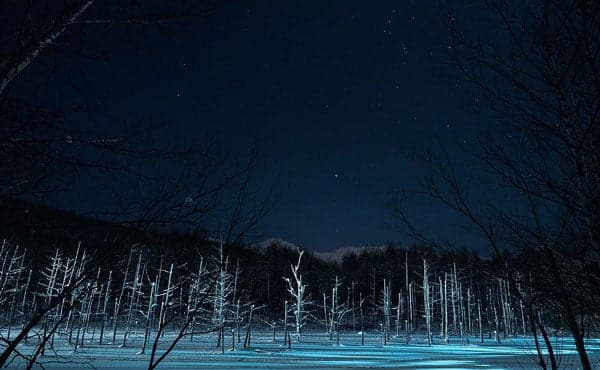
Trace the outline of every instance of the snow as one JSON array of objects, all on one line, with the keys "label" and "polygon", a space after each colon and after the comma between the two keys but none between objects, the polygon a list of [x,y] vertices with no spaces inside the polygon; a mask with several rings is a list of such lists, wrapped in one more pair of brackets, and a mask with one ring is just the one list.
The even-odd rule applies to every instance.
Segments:
[{"label": "snow", "polygon": [[[213,335],[195,336],[193,343],[189,337],[183,339],[176,348],[158,368],[163,369],[181,369],[186,368],[205,369],[354,369],[378,367],[382,368],[423,369],[527,369],[538,368],[532,338],[504,339],[500,345],[487,338],[483,344],[477,343],[477,338],[471,338],[469,345],[461,344],[459,338],[451,338],[450,344],[443,344],[437,337],[433,346],[428,347],[423,336],[415,336],[408,345],[404,344],[404,338],[392,338],[385,347],[381,343],[381,337],[378,333],[370,332],[365,335],[365,345],[361,346],[361,335],[356,333],[341,333],[339,346],[329,340],[329,336],[321,331],[313,330],[303,336],[300,343],[293,340],[291,350],[284,345],[281,331],[273,343],[271,331],[257,331],[253,337],[251,349],[231,351],[231,336],[226,336],[225,344],[227,349],[223,355],[215,345],[217,338]],[[74,354],[73,347],[58,337],[55,342],[55,356],[50,350],[42,360],[46,369],[80,369],[84,368],[139,369],[147,368],[149,354],[138,354],[141,344],[141,333],[132,335],[129,347],[121,348],[116,344],[87,343]],[[573,342],[567,338],[554,338],[562,368],[576,368],[577,358]],[[598,364],[600,360],[600,340],[595,339],[588,342],[588,350],[593,363]],[[160,348],[164,349],[174,334],[167,334],[161,342]],[[17,360],[11,364],[12,368],[22,368],[24,362]],[[20,350],[26,353],[34,348],[21,345]],[[62,363],[53,363],[56,359]]]}]

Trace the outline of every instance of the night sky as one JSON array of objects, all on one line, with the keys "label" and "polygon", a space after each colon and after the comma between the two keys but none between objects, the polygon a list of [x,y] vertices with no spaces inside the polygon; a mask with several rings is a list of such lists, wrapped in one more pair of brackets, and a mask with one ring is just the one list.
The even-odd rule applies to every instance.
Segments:
[{"label": "night sky", "polygon": [[[107,30],[94,41],[109,51],[100,59],[81,59],[55,70],[49,99],[58,107],[82,101],[97,108],[91,124],[110,126],[147,116],[160,123],[166,140],[174,141],[213,136],[231,155],[243,158],[249,145],[256,145],[260,156],[257,176],[263,184],[278,183],[280,196],[278,203],[257,231],[260,237],[279,237],[314,250],[408,240],[406,233],[398,229],[387,204],[392,188],[417,188],[425,171],[419,163],[410,159],[410,153],[422,153],[438,140],[460,157],[459,145],[466,145],[486,123],[478,109],[479,98],[461,79],[452,59],[445,17],[474,18],[476,11],[466,6],[437,1],[317,2],[294,1],[276,2],[256,1],[215,6],[213,13],[165,33],[153,29],[122,34],[118,28]],[[459,234],[452,216],[433,205],[415,205],[412,210],[426,231],[444,236]],[[58,200],[69,207],[80,211],[95,201],[84,186],[76,195]],[[84,92],[66,85],[67,75],[89,86]]]}]

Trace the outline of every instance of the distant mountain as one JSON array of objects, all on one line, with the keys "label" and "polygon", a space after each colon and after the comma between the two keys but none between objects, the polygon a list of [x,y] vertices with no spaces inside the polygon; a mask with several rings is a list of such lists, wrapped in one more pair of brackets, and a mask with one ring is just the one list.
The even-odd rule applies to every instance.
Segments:
[{"label": "distant mountain", "polygon": [[[310,251],[312,255],[326,262],[335,263],[341,263],[344,257],[345,256],[353,253],[358,255],[365,251],[374,252],[383,252],[387,247],[387,245],[380,245],[376,246],[366,245],[357,247],[353,246],[350,246],[338,248],[332,251],[322,252],[314,252],[307,248],[304,250]],[[291,250],[296,251],[301,248],[297,245],[291,242],[278,238],[270,238],[254,244],[252,246],[261,250],[263,250],[271,246],[276,246],[290,249]]]},{"label": "distant mountain", "polygon": [[355,254],[358,255],[365,251],[374,252],[383,252],[387,247],[387,245],[371,246],[367,245],[365,246],[355,247],[351,246],[338,248],[332,251],[326,252],[314,252],[315,256],[323,260],[330,262],[341,263],[344,257],[351,254]]},{"label": "distant mountain", "polygon": [[266,249],[271,246],[275,246],[280,247],[287,248],[291,250],[296,251],[300,249],[296,244],[287,241],[280,238],[270,238],[263,240],[263,241],[252,244],[252,247],[262,250]]}]

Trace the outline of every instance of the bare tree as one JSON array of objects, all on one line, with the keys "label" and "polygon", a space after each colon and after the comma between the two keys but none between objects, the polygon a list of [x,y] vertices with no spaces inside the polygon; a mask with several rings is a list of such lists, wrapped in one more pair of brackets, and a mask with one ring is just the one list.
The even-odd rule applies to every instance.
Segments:
[{"label": "bare tree", "polygon": [[[442,149],[441,160],[435,160],[433,173],[425,184],[427,196],[464,216],[485,238],[501,264],[506,285],[502,285],[502,307],[507,289],[524,305],[524,314],[531,323],[534,332],[541,331],[547,346],[551,347],[536,310],[542,306],[563,322],[573,336],[582,368],[591,369],[584,340],[584,317],[596,314],[600,296],[600,276],[598,270],[600,243],[600,4],[596,1],[567,2],[547,0],[527,4],[500,0],[485,2],[492,20],[498,27],[498,39],[487,42],[465,31],[463,26],[450,17],[452,34],[451,49],[455,51],[456,62],[464,74],[488,100],[497,120],[497,125],[478,140],[474,149],[479,178],[458,172],[452,158]],[[484,204],[470,191],[475,185],[484,191],[500,191],[513,202],[514,207],[495,203],[487,197]],[[536,261],[528,266],[526,260],[508,261],[502,253],[506,247]],[[523,279],[514,269],[534,268],[534,279]],[[556,362],[551,354],[550,359],[552,368],[556,368]],[[508,312],[506,318],[505,331],[510,324]],[[541,367],[546,366],[540,355]]]},{"label": "bare tree", "polygon": [[429,268],[427,261],[423,258],[423,290],[424,308],[424,312],[426,323],[426,328],[427,342],[430,347],[432,343],[431,320],[432,322],[431,302],[431,298],[428,267]]},{"label": "bare tree", "polygon": [[327,304],[327,298],[324,293],[324,300],[325,322],[328,326],[328,329],[330,340],[332,340],[335,333],[337,337],[337,343],[339,346],[339,327],[342,323],[346,315],[351,311],[351,307],[348,303],[344,303],[340,300],[339,293],[342,283],[338,276],[336,275],[329,304]]},{"label": "bare tree", "polygon": [[303,283],[302,276],[300,272],[299,273],[303,251],[299,251],[297,264],[290,266],[294,280],[286,277],[283,278],[287,283],[288,291],[293,299],[291,307],[295,320],[295,324],[296,340],[300,340],[302,328],[305,326],[308,315],[307,309],[308,299],[306,291],[307,285]]},{"label": "bare tree", "polygon": [[[65,118],[70,112],[47,109],[18,96],[11,88],[26,75],[32,63],[42,63],[49,53],[66,45],[77,52],[86,52],[93,48],[85,33],[102,33],[115,24],[133,33],[140,27],[169,27],[193,17],[206,15],[209,3],[180,0],[172,2],[150,1],[139,4],[134,2],[83,0],[27,3],[12,2],[0,11],[3,21],[0,28],[3,43],[0,49],[0,197],[28,196],[61,190],[69,192],[77,178],[92,174],[106,181],[106,188],[114,189],[109,208],[90,210],[89,214],[127,227],[132,231],[112,240],[115,245],[131,245],[136,231],[162,229],[175,226],[207,230],[207,220],[232,215],[234,219],[227,231],[227,239],[241,240],[244,234],[253,229],[270,205],[258,198],[250,185],[250,176],[254,168],[256,153],[252,149],[247,164],[241,166],[227,162],[213,141],[170,147],[159,140],[157,130],[144,122],[136,122],[117,131],[107,132],[94,129],[82,129]],[[115,257],[98,250],[94,256],[96,261],[83,271],[79,279],[73,279],[60,294],[34,310],[18,335],[11,340],[0,357],[0,366],[4,365],[19,343],[60,304],[66,315],[70,309],[63,301],[82,284],[93,281],[97,265]],[[116,335],[116,324],[127,303],[123,293],[134,288],[125,281],[114,307],[115,317],[113,339]],[[240,194],[233,206],[221,195],[226,191]],[[106,318],[110,287],[107,283],[102,314]],[[142,295],[140,280],[136,279],[136,288],[128,298]],[[160,307],[158,321],[166,321],[167,307]],[[155,174],[156,167],[169,168],[169,173]],[[154,313],[147,306],[144,310],[148,321]],[[128,264],[128,272],[131,276],[137,268]],[[91,296],[86,308],[91,309],[94,300]],[[111,186],[116,178],[121,186]],[[26,287],[22,306],[27,301]],[[156,292],[156,300],[164,297]],[[170,300],[167,292],[163,301]],[[154,168],[146,172],[140,168]],[[248,206],[252,200],[254,209]],[[67,316],[68,325],[73,325]]]},{"label": "bare tree", "polygon": [[[142,4],[126,1],[103,1],[89,0],[67,1],[60,0],[31,3],[13,2],[5,4],[0,11],[1,18],[5,20],[0,26],[0,36],[3,41],[0,53],[0,155],[2,161],[0,181],[0,196],[28,195],[63,190],[69,187],[69,182],[83,172],[116,172],[120,175],[127,174],[138,179],[146,177],[132,161],[148,158],[155,160],[201,157],[203,149],[186,148],[168,149],[151,142],[148,133],[152,127],[137,121],[130,125],[123,122],[119,131],[106,132],[101,129],[84,128],[66,119],[70,114],[87,112],[90,108],[74,107],[50,108],[12,91],[11,87],[23,80],[34,64],[52,69],[55,62],[64,64],[81,56],[94,53],[96,46],[91,35],[113,32],[116,25],[119,32],[135,34],[142,27],[160,27],[164,29],[191,18],[206,15],[209,10],[209,2],[191,2],[184,0],[176,0],[168,4],[157,1],[149,1]],[[87,89],[89,95],[100,94],[93,89]],[[57,86],[57,90],[65,90],[64,86]],[[57,54],[62,58],[53,60]]]}]

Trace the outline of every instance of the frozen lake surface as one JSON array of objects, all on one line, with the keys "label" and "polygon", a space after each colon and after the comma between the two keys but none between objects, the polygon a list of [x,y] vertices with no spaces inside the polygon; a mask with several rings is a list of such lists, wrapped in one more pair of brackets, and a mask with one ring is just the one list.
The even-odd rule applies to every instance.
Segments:
[{"label": "frozen lake surface", "polygon": [[[365,344],[361,345],[361,335],[356,333],[345,333],[340,336],[340,346],[329,340],[329,336],[320,331],[312,331],[303,336],[299,343],[293,338],[291,350],[284,343],[280,332],[274,341],[271,331],[254,332],[250,349],[242,349],[236,342],[236,351],[231,350],[231,333],[226,338],[224,355],[216,345],[216,335],[196,335],[192,342],[189,337],[183,338],[176,348],[158,368],[163,369],[326,369],[370,368],[435,369],[538,369],[533,338],[505,338],[499,345],[492,339],[485,339],[483,344],[478,343],[478,338],[472,337],[469,344],[461,343],[459,338],[452,338],[447,345],[437,337],[433,346],[427,347],[424,336],[415,336],[408,345],[404,343],[404,337],[393,338],[384,346],[381,342],[381,335],[370,333],[365,335]],[[73,347],[60,338],[55,340],[54,351],[48,350],[40,360],[46,369],[81,369],[85,368],[112,369],[144,369],[148,367],[149,354],[139,354],[142,338],[138,335],[133,335],[125,348],[119,347],[120,342],[117,336],[117,344],[98,344],[97,339],[87,342],[73,354]],[[570,338],[553,338],[561,369],[578,369],[575,348]],[[594,365],[600,369],[600,339],[588,340],[588,349]],[[161,351],[168,345],[174,334],[167,334],[161,341]],[[11,368],[22,368],[24,363],[17,359],[11,364]],[[34,347],[20,346],[20,352],[29,353]]]}]

